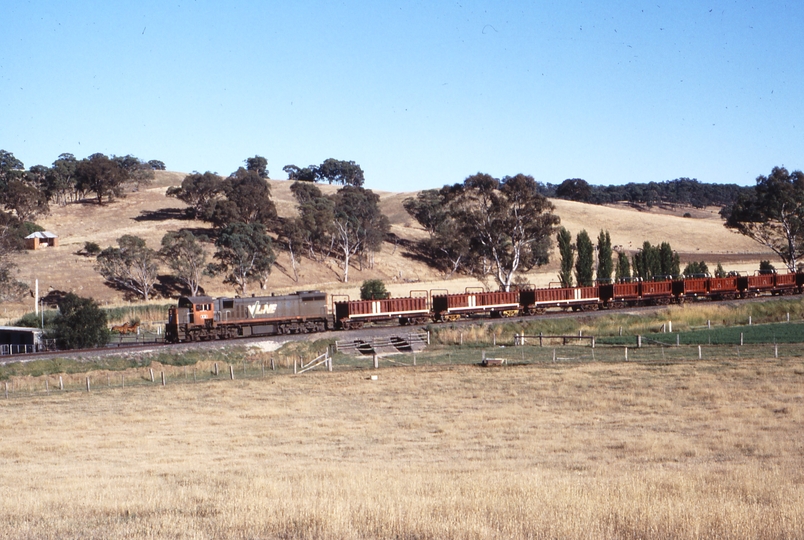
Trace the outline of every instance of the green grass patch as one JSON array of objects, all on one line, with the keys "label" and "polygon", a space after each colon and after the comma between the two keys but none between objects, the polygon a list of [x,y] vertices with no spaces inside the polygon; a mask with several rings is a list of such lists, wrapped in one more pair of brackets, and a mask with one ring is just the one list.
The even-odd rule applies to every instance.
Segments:
[{"label": "green grass patch", "polygon": [[[651,333],[643,335],[643,345],[662,344],[672,346],[678,343],[682,345],[740,345],[742,333],[742,344],[793,343],[804,343],[804,322],[785,323],[720,327],[716,327],[709,329],[702,329],[673,333]],[[613,336],[596,338],[597,343],[603,345],[614,345],[633,346],[637,343],[634,335],[628,336]]]},{"label": "green grass patch", "polygon": [[50,374],[68,374],[87,373],[98,370],[119,371],[150,365],[150,359],[146,358],[114,357],[99,358],[91,361],[59,358],[26,362],[17,362],[0,365],[0,380],[7,380],[13,376],[30,376],[37,377]]}]

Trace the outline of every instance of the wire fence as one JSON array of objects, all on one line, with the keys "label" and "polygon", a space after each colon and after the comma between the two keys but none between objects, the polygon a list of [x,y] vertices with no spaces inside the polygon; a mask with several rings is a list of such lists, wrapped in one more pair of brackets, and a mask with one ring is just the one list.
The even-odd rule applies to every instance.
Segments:
[{"label": "wire fence", "polygon": [[301,372],[310,367],[314,359],[282,357],[246,358],[231,362],[217,362],[205,361],[183,366],[161,365],[139,367],[122,371],[92,371],[88,373],[55,373],[36,376],[12,377],[0,383],[0,399],[14,399],[72,392],[102,392],[134,387],[141,388],[158,388],[170,385],[191,385],[256,380],[282,376],[308,376],[312,373],[342,372],[419,366],[482,365],[500,365],[499,369],[508,369],[521,365],[566,365],[596,362],[609,363],[683,363],[703,361],[778,360],[804,358],[804,343],[765,343],[737,345],[692,345],[654,344],[641,347],[607,346],[542,346],[454,347],[404,354],[356,356],[337,353],[332,356],[331,364],[321,363],[309,372]]}]

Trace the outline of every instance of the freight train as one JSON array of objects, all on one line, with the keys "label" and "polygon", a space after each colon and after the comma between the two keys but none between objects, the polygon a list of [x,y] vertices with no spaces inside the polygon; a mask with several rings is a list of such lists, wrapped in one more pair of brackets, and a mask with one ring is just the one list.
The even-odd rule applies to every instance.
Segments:
[{"label": "freight train", "polygon": [[214,298],[207,296],[181,297],[176,305],[170,307],[165,335],[166,341],[173,343],[222,339],[356,329],[368,323],[394,323],[402,325],[415,325],[433,322],[455,321],[464,317],[483,315],[494,317],[508,317],[540,314],[553,307],[578,311],[621,308],[630,306],[679,304],[691,300],[725,300],[751,297],[761,295],[801,294],[804,289],[804,272],[783,274],[771,272],[749,276],[735,275],[724,277],[694,276],[614,283],[603,283],[586,287],[549,287],[507,292],[491,292],[469,289],[459,294],[450,294],[446,291],[412,291],[410,297],[375,300],[332,300],[331,310],[326,293],[319,291],[301,291],[286,295]]}]

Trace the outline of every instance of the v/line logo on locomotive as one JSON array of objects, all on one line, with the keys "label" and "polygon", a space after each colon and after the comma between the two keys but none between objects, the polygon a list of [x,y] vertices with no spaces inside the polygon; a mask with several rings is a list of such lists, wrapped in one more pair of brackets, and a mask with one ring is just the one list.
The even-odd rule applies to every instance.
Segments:
[{"label": "v/line logo on locomotive", "polygon": [[259,301],[257,301],[253,304],[248,306],[247,308],[251,316],[253,317],[257,315],[268,315],[276,313],[277,309],[277,304],[274,303],[270,304],[265,304],[261,305]]}]

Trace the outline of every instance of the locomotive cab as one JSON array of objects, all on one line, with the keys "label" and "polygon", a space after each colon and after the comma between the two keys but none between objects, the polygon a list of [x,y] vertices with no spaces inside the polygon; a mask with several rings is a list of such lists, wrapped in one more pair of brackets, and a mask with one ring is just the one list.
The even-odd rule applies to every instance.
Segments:
[{"label": "locomotive cab", "polygon": [[176,319],[178,325],[202,326],[213,326],[214,317],[213,298],[208,296],[197,296],[195,297],[182,297],[179,299],[176,311]]}]

